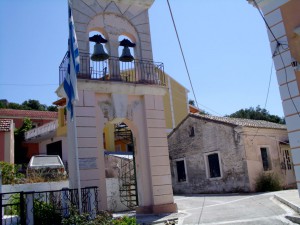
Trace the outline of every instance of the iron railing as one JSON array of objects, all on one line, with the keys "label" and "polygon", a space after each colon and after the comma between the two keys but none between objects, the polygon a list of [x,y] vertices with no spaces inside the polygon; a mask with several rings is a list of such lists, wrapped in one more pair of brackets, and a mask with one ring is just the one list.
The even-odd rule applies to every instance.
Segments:
[{"label": "iron railing", "polygon": [[106,157],[116,157],[118,162],[117,164],[119,165],[118,172],[119,192],[120,202],[128,208],[128,209],[133,210],[138,206],[138,194],[136,176],[136,171],[135,166],[136,168],[134,152],[120,152],[106,151],[105,154]]},{"label": "iron railing", "polygon": [[[79,206],[78,189],[70,189],[66,188],[61,190],[38,192],[22,192],[0,193],[1,200],[0,203],[0,212],[2,216],[1,225],[11,225],[16,224],[25,225],[30,224],[35,225],[60,225],[63,218],[67,218],[70,214],[71,210],[78,210]],[[90,218],[95,218],[96,214],[99,212],[97,199],[98,197],[97,187],[87,187],[81,189],[82,203],[82,212],[89,214]]]},{"label": "iron railing", "polygon": [[[129,83],[144,84],[166,86],[165,79],[164,68],[163,63],[157,63],[152,61],[142,60],[138,60],[136,59],[131,62],[121,62],[119,58],[113,57],[103,61],[92,61],[89,54],[84,54],[80,53],[80,71],[76,78],[81,79],[86,79],[104,81],[116,81]],[[68,70],[68,60],[69,62],[68,54],[66,54],[61,63],[59,67],[59,85],[63,82]]]}]

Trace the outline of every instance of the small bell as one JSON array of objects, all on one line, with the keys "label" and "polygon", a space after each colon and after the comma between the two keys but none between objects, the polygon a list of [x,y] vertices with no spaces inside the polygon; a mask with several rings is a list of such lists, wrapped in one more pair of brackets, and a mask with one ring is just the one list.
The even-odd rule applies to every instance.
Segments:
[{"label": "small bell", "polygon": [[103,61],[108,59],[109,57],[109,55],[105,52],[102,44],[100,43],[96,43],[94,46],[94,51],[91,57],[91,60],[94,61]]},{"label": "small bell", "polygon": [[119,58],[120,61],[125,62],[131,62],[135,59],[134,58],[131,54],[129,47],[135,47],[135,44],[130,41],[127,39],[122,39],[124,40],[120,41],[120,46],[123,46],[124,47],[122,51],[122,55]]},{"label": "small bell", "polygon": [[123,51],[122,49],[122,54],[119,58],[120,61],[125,62],[132,62],[134,59],[135,58],[131,55],[130,50],[128,46],[124,46]]},{"label": "small bell", "polygon": [[89,37],[89,39],[91,42],[95,42],[94,48],[94,52],[91,57],[91,60],[94,61],[103,61],[108,59],[109,57],[109,55],[105,52],[102,44],[100,43],[107,43],[107,40],[105,39],[100,35],[95,35],[91,37]]}]

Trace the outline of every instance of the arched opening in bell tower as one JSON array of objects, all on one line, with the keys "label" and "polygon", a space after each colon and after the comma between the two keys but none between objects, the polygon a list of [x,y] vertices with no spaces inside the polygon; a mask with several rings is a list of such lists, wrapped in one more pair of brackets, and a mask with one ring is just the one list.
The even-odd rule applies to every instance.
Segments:
[{"label": "arched opening in bell tower", "polygon": [[97,31],[94,30],[89,32],[89,53],[84,56],[83,55],[83,60],[89,61],[85,64],[90,68],[85,69],[89,71],[89,77],[93,79],[97,79],[108,80],[109,76],[109,70],[108,61],[109,57],[107,41],[107,35],[105,35],[105,32]]},{"label": "arched opening in bell tower", "polygon": [[108,122],[105,126],[103,130],[103,144],[105,151],[105,173],[107,178],[117,179],[119,185],[118,189],[119,191],[120,201],[123,205],[129,209],[135,209],[138,205],[138,194],[137,190],[136,169],[134,141],[133,133],[126,123],[122,122],[118,123],[112,123]]},{"label": "arched opening in bell tower", "polygon": [[132,35],[128,34],[121,35],[118,37],[119,45],[118,50],[119,58],[120,74],[123,81],[128,82],[133,82],[137,80],[135,74],[136,76],[136,70],[135,72],[136,67],[135,48],[135,39]]}]

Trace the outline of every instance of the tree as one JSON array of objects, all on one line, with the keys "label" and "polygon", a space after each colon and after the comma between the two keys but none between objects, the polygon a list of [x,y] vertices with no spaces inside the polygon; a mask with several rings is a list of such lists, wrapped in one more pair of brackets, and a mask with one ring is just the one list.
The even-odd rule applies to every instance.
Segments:
[{"label": "tree", "polygon": [[187,102],[191,105],[194,106],[195,106],[195,101],[191,99]]},{"label": "tree", "polygon": [[285,122],[284,118],[282,118],[276,115],[271,115],[267,110],[262,108],[258,105],[256,108],[252,107],[251,107],[247,109],[243,109],[236,111],[236,112],[226,116],[236,118],[242,118],[256,120],[263,120],[267,121],[281,124],[285,124]]},{"label": "tree", "polygon": [[20,104],[16,103],[8,103],[8,104],[7,108],[12,109],[20,109],[18,110],[22,109],[22,106]]},{"label": "tree", "polygon": [[34,100],[30,99],[28,100],[23,102],[22,105],[24,107],[23,109],[31,110],[35,110],[46,111],[47,107],[46,105],[42,104],[37,100]]},{"label": "tree", "polygon": [[210,115],[210,113],[208,113],[208,112],[204,110],[200,110],[199,113],[199,114],[204,115]]},{"label": "tree", "polygon": [[47,111],[50,111],[57,112],[58,110],[57,106],[53,105],[47,107]]},{"label": "tree", "polygon": [[27,159],[27,150],[28,149],[24,148],[23,144],[25,137],[25,132],[31,129],[32,127],[32,121],[28,118],[24,118],[23,123],[23,124],[20,128],[15,130],[14,134],[15,140],[15,163],[17,164],[21,164],[28,163],[29,159]]},{"label": "tree", "polygon": [[21,104],[10,102],[9,102],[6,100],[0,100],[0,108],[9,109],[26,110],[30,110],[47,111],[51,111],[56,112],[58,111],[57,106],[54,105],[48,106],[44,104],[41,104],[38,100],[34,100],[30,99],[25,101]]}]

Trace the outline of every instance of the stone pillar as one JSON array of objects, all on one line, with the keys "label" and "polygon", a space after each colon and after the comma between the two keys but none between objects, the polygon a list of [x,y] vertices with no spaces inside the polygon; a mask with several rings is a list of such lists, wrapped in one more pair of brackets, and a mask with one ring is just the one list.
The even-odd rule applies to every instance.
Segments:
[{"label": "stone pillar", "polygon": [[164,115],[163,96],[144,95],[144,104],[146,129],[147,137],[148,148],[145,150],[147,151],[150,173],[149,180],[149,184],[152,191],[151,195],[152,202],[150,206],[142,205],[137,209],[137,213],[166,213],[177,212],[177,205],[174,203],[172,187],[170,166],[169,161],[168,145],[167,141],[165,120]]},{"label": "stone pillar", "polygon": [[110,80],[119,80],[121,79],[120,74],[120,63],[118,59],[119,55],[118,50],[119,44],[118,39],[118,35],[114,34],[109,34],[109,43],[107,43],[109,46],[109,53],[111,58],[109,60],[109,70]]},{"label": "stone pillar", "polygon": [[74,139],[77,138],[78,148],[78,154],[81,188],[93,186],[97,186],[99,188],[98,193],[100,209],[104,211],[107,207],[105,176],[104,154],[103,147],[103,127],[100,127],[96,114],[95,92],[84,90],[78,90],[79,100],[75,107],[75,113],[77,136],[74,135],[74,129],[68,120],[68,135],[72,136],[68,138],[69,152],[68,156],[70,188],[77,188],[77,177],[74,151],[75,151]]}]

